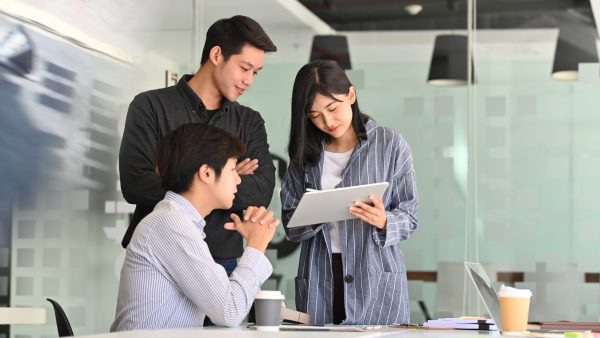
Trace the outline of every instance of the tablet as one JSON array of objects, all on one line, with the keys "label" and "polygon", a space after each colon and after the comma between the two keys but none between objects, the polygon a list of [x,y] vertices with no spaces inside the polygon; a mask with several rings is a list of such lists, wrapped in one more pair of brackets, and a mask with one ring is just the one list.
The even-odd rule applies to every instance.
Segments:
[{"label": "tablet", "polygon": [[371,194],[382,198],[383,194],[388,186],[388,182],[378,183],[331,189],[310,191],[305,192],[287,226],[288,228],[318,224],[355,218],[348,210],[349,206],[356,201],[360,201],[370,203],[368,196]]}]

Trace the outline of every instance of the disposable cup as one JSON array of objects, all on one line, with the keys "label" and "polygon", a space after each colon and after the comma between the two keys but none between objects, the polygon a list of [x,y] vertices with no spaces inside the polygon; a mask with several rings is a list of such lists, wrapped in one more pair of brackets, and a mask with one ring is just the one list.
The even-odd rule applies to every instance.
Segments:
[{"label": "disposable cup", "polygon": [[264,291],[260,290],[257,294],[254,301],[256,325],[256,329],[260,331],[279,331],[279,326],[281,322],[281,308],[284,297],[280,291]]},{"label": "disposable cup", "polygon": [[502,286],[499,292],[502,332],[503,334],[515,332],[523,332],[527,331],[527,326],[531,296],[532,294],[530,290],[526,289],[517,289],[510,287]]}]

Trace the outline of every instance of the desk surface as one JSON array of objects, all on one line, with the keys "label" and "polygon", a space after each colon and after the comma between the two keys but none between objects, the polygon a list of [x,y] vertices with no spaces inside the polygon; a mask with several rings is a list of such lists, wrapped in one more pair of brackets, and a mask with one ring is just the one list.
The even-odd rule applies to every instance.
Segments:
[{"label": "desk surface", "polygon": [[97,338],[185,338],[191,337],[212,338],[239,338],[272,337],[297,338],[307,338],[307,334],[313,337],[340,338],[360,338],[381,337],[383,336],[391,338],[421,338],[444,337],[448,338],[469,337],[479,337],[484,338],[488,336],[501,337],[498,333],[493,333],[463,330],[428,330],[406,329],[395,329],[391,331],[364,331],[360,332],[336,331],[316,331],[312,332],[302,331],[288,331],[270,332],[258,331],[240,327],[236,328],[225,328],[209,327],[207,328],[180,329],[131,331],[82,336],[80,337]]},{"label": "desk surface", "polygon": [[29,324],[46,324],[46,308],[35,308],[13,307],[0,307],[0,325]]}]

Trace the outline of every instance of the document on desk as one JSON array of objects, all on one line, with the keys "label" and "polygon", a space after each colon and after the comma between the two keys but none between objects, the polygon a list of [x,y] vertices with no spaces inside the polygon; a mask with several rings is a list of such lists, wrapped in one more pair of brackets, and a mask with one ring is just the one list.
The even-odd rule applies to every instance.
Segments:
[{"label": "document on desk", "polygon": [[280,327],[280,331],[330,331],[328,327],[322,326],[301,325],[281,325]]},{"label": "document on desk", "polygon": [[283,324],[285,325],[280,325],[280,331],[329,331],[348,332],[383,331],[387,331],[388,327],[380,325],[327,325],[323,326],[309,325],[287,325]]},{"label": "document on desk", "polygon": [[600,322],[586,322],[564,321],[536,321],[528,323],[528,329],[555,330],[589,330],[597,332],[600,331]]},{"label": "document on desk", "polygon": [[431,319],[425,322],[422,327],[426,328],[453,329],[479,330],[494,331],[498,330],[498,329],[493,320],[487,318],[467,317],[465,318],[449,318]]},{"label": "document on desk", "polygon": [[371,195],[382,197],[389,184],[388,182],[377,183],[323,190],[313,190],[305,192],[287,226],[289,228],[345,220],[355,218],[348,210],[351,205],[356,201],[371,203],[368,196]]}]

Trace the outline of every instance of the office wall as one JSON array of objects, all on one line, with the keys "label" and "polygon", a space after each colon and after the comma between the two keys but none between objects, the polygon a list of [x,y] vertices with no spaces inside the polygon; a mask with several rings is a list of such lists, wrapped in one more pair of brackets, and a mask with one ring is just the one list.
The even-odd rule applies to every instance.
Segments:
[{"label": "office wall", "polygon": [[549,78],[552,65],[552,57],[542,60],[514,62],[477,62],[476,66],[481,75],[476,98],[478,117],[479,147],[479,198],[477,242],[480,260],[494,264],[499,271],[524,271],[524,280],[515,283],[519,286],[531,288],[534,294],[532,312],[532,318],[582,320],[597,321],[600,317],[598,310],[599,284],[588,277],[598,273],[599,267],[596,262],[599,248],[595,243],[600,233],[596,223],[595,183],[598,179],[598,142],[596,130],[600,127],[600,120],[597,115],[599,82],[597,70],[581,65],[580,81],[571,82],[554,81]]},{"label": "office wall", "polygon": [[[89,46],[84,47],[42,27],[26,23],[8,15],[0,15],[0,122],[0,175],[3,181],[0,186],[0,306],[44,307],[48,309],[48,324],[37,326],[12,326],[10,337],[46,337],[55,335],[56,328],[52,310],[45,298],[50,297],[62,304],[76,333],[106,332],[113,317],[118,283],[117,276],[125,252],[119,246],[132,207],[123,202],[118,183],[117,157],[126,109],[131,97],[142,88],[158,87],[164,84],[164,72],[144,73],[144,69],[178,69],[176,64],[151,53],[134,64]],[[6,337],[9,327],[0,328],[0,337]]]}]

